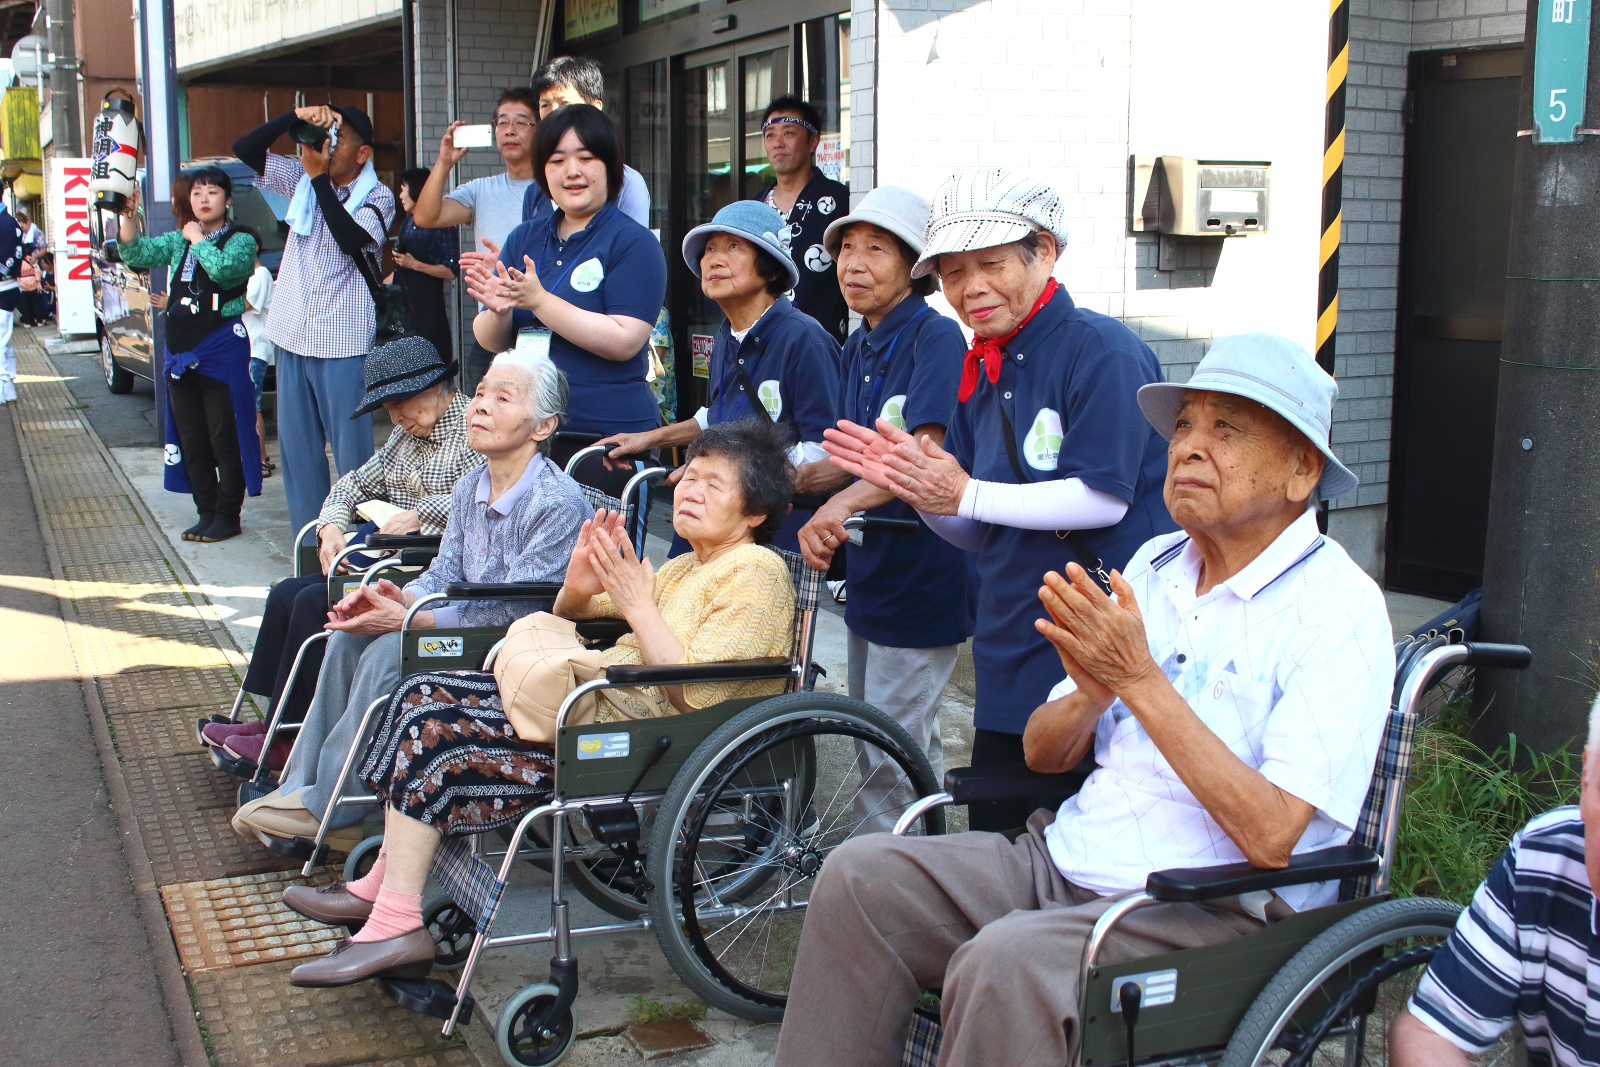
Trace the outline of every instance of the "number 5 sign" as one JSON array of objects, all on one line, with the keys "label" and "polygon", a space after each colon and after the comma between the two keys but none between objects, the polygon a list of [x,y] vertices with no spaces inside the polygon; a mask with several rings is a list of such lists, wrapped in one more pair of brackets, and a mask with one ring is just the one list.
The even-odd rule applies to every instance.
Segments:
[{"label": "number 5 sign", "polygon": [[1533,115],[1537,131],[1536,144],[1573,143],[1580,139],[1578,132],[1584,121],[1589,54],[1591,0],[1539,0],[1536,32]]}]

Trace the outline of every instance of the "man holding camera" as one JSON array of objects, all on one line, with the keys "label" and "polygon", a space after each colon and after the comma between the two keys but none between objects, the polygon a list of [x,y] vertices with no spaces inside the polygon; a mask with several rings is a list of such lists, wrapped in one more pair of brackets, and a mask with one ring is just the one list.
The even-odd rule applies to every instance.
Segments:
[{"label": "man holding camera", "polygon": [[[320,105],[296,109],[246,134],[234,143],[235,154],[258,174],[260,186],[291,198],[286,218],[289,228],[266,330],[277,349],[278,432],[292,531],[315,519],[331,486],[324,448],[330,445],[340,476],[360,466],[374,453],[371,413],[351,418],[365,392],[364,356],[372,347],[377,317],[370,280],[377,278],[382,242],[397,212],[393,193],[378,180],[372,164],[372,123],[358,108]],[[299,161],[267,151],[285,132],[300,146]]]}]

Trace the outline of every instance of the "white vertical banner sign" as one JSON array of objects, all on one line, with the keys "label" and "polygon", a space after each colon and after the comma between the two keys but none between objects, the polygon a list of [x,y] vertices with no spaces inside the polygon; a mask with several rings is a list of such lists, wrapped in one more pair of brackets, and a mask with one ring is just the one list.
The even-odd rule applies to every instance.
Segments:
[{"label": "white vertical banner sign", "polygon": [[88,215],[90,195],[88,189],[91,160],[53,157],[48,161],[51,168],[48,205],[51,232],[55,238],[54,244],[59,330],[64,335],[95,335],[96,329],[91,234]]}]

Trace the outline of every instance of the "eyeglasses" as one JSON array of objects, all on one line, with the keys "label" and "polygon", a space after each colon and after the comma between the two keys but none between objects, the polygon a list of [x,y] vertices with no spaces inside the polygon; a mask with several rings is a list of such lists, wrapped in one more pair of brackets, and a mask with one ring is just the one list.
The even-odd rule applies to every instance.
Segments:
[{"label": "eyeglasses", "polygon": [[520,118],[500,118],[492,124],[497,131],[510,130],[514,129],[518,131],[531,130],[535,128],[536,124]]}]

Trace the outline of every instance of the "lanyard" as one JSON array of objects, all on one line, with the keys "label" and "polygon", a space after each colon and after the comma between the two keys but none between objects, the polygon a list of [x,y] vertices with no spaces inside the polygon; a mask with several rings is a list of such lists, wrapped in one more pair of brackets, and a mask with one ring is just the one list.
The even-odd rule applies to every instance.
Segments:
[{"label": "lanyard", "polygon": [[[565,279],[581,256],[581,249],[577,256],[569,256],[565,268],[557,278],[555,282],[544,286],[547,291],[553,294],[561,283]],[[547,231],[538,261],[541,267],[545,264],[551,237],[555,235],[558,224],[552,214],[551,225]],[[608,205],[611,210],[611,214],[607,216],[600,226],[592,231],[590,243],[617,217],[618,211],[616,205]],[[594,220],[590,219],[591,227]]]},{"label": "lanyard", "polygon": [[925,304],[921,309],[906,322],[893,336],[886,347],[884,355],[879,364],[877,374],[872,386],[866,417],[869,421],[863,425],[874,425],[875,421],[879,398],[899,339],[906,330],[921,319],[932,308]]},{"label": "lanyard", "polygon": [[[729,338],[735,348],[727,357],[733,368],[730,372],[725,369],[718,383],[713,411],[713,421],[719,424],[724,421],[722,417],[722,407],[728,384],[741,378],[748,379],[737,359],[738,353],[744,350],[745,342],[732,338],[731,324]],[[753,408],[760,403],[759,397],[750,393],[747,386],[745,399]],[[754,325],[750,332],[746,332],[745,341],[750,341],[755,330]]]}]

